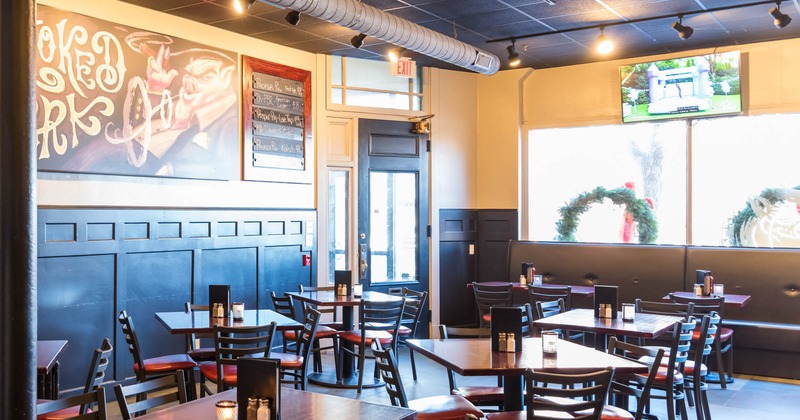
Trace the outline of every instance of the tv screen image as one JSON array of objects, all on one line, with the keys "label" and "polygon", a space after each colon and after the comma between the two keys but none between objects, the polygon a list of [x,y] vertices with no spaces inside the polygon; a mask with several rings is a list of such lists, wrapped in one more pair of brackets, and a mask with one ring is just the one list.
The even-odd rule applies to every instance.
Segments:
[{"label": "tv screen image", "polygon": [[620,67],[621,83],[621,98],[623,123],[637,122],[664,119],[708,117],[719,115],[741,113],[740,56],[739,51],[722,53],[694,56],[639,63]]}]

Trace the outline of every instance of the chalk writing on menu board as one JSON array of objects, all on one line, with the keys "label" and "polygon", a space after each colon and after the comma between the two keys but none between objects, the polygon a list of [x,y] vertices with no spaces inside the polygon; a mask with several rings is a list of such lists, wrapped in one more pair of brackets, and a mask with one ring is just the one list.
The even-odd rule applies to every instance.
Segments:
[{"label": "chalk writing on menu board", "polygon": [[303,170],[305,166],[304,131],[305,124],[304,113],[304,83],[262,73],[252,72],[253,97],[252,118],[252,138],[253,166],[258,167]]}]

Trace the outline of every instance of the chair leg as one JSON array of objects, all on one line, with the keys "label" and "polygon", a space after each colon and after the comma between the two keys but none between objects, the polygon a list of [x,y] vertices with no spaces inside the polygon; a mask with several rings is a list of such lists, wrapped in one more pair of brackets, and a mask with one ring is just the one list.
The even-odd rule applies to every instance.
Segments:
[{"label": "chair leg", "polygon": [[363,382],[364,363],[366,356],[366,350],[367,344],[360,346],[359,352],[358,367],[358,375],[357,394],[361,394]]},{"label": "chair leg", "polygon": [[686,402],[686,390],[683,384],[679,386],[679,388],[684,397],[679,399],[675,402],[679,404],[678,407],[679,412],[682,419],[688,419],[688,414]]},{"label": "chair leg", "polygon": [[315,339],[313,343],[313,347],[312,352],[313,356],[314,372],[320,373],[322,370],[320,343],[319,339]]},{"label": "chair leg", "polygon": [[704,407],[701,388],[701,383],[696,383],[698,384],[693,384],[693,392],[696,402],[696,406],[695,406],[697,418],[698,420],[702,420],[704,415],[704,411],[705,407]]},{"label": "chair leg", "polygon": [[711,420],[711,417],[709,403],[707,393],[708,392],[704,389],[702,392],[703,409],[704,413],[704,420]]},{"label": "chair leg", "polygon": [[415,381],[417,380],[417,376],[415,364],[414,354],[413,350],[409,347],[408,346],[410,360],[412,369],[413,380]]},{"label": "chair leg", "polygon": [[674,396],[674,390],[670,389],[666,389],[666,395],[667,417],[670,420],[675,420],[675,410],[676,402]]},{"label": "chair leg", "polygon": [[727,389],[727,386],[725,372],[725,368],[722,361],[721,346],[719,335],[717,335],[714,341],[714,346],[715,348],[717,369],[719,380],[720,385],[722,389]]}]

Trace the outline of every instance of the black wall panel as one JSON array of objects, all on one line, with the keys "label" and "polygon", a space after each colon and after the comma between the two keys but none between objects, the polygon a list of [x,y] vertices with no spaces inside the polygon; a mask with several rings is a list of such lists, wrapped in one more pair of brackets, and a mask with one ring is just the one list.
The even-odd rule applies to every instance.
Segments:
[{"label": "black wall panel", "polygon": [[[516,210],[479,210],[478,221],[478,282],[503,281],[508,277],[507,254],[509,241],[519,239],[518,222],[518,215]],[[519,279],[518,273],[515,280]]]},{"label": "black wall panel", "polygon": [[316,265],[302,266],[303,255],[313,256],[315,249],[316,214],[314,209],[284,210],[58,208],[39,208],[38,213],[38,339],[65,339],[70,341],[61,359],[61,392],[71,393],[82,387],[93,350],[108,336],[115,344],[114,360],[107,377],[115,382],[133,377],[132,360],[118,326],[117,315],[120,310],[126,310],[134,319],[145,357],[184,351],[184,337],[170,335],[155,319],[154,312],[183,310],[184,302],[207,303],[208,284],[231,284],[233,300],[245,302],[247,308],[270,308],[268,290],[295,291],[298,284],[311,284],[316,276]]},{"label": "black wall panel", "polygon": [[447,325],[471,325],[477,321],[474,300],[471,290],[467,288],[467,284],[477,280],[477,264],[478,210],[461,210],[441,209],[440,214],[439,244],[440,264],[440,287],[439,291],[440,323]]}]

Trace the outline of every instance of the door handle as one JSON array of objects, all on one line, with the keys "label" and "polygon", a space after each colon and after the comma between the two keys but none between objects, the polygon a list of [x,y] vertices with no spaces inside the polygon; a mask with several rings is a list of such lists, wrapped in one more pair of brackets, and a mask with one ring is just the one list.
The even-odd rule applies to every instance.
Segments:
[{"label": "door handle", "polygon": [[366,244],[362,243],[359,246],[359,280],[365,279],[366,273],[368,268],[367,257],[367,248]]}]

